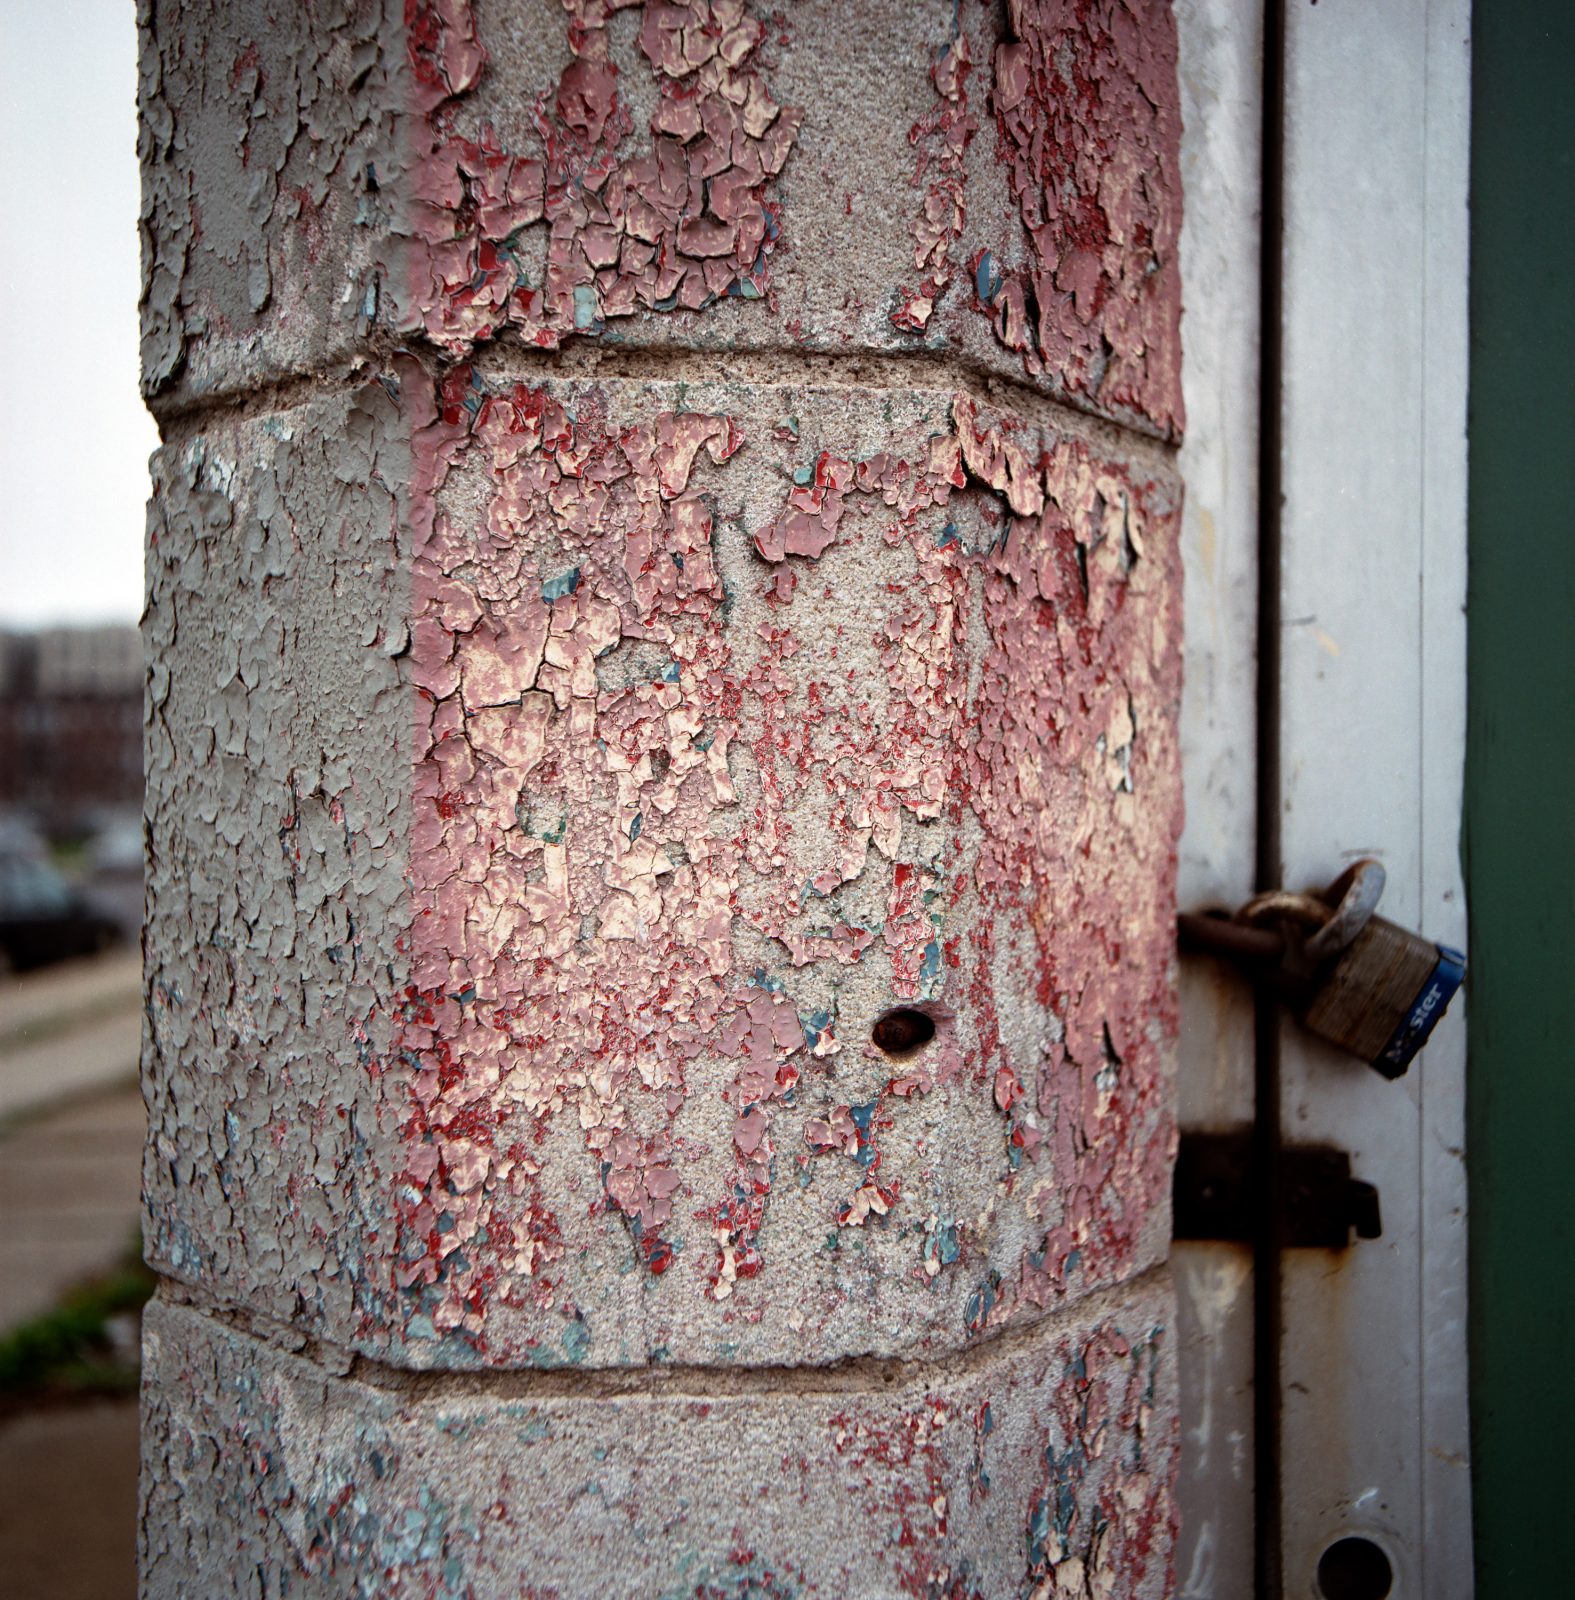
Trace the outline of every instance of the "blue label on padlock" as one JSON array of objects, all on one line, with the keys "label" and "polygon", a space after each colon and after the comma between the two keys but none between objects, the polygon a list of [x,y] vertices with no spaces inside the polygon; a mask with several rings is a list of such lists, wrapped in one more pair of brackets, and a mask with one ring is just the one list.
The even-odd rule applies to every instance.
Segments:
[{"label": "blue label on padlock", "polygon": [[1462,953],[1449,947],[1437,946],[1438,961],[1429,978],[1409,1007],[1406,1014],[1374,1064],[1393,1076],[1401,1074],[1422,1047],[1463,981],[1466,969],[1466,958]]}]

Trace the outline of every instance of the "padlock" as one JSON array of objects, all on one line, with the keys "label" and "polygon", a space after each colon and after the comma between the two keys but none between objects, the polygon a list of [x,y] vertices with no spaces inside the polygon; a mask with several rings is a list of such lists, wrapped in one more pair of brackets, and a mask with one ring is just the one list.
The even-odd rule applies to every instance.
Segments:
[{"label": "padlock", "polygon": [[1400,1077],[1423,1046],[1463,980],[1467,966],[1462,952],[1432,942],[1374,914],[1386,877],[1380,863],[1370,859],[1357,862],[1320,896],[1269,894],[1248,903],[1239,916],[1251,926],[1276,921],[1287,934],[1287,948],[1275,985],[1308,1030],[1366,1061],[1387,1078]]}]

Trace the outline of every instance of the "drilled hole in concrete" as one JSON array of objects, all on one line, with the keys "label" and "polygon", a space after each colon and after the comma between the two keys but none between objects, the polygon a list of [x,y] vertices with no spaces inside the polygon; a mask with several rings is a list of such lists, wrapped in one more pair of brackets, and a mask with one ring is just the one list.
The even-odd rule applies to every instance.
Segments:
[{"label": "drilled hole in concrete", "polygon": [[1356,1535],[1338,1539],[1325,1549],[1318,1562],[1317,1579],[1319,1593],[1326,1600],[1383,1600],[1392,1592],[1393,1574],[1389,1559],[1380,1546],[1368,1539]]},{"label": "drilled hole in concrete", "polygon": [[928,1043],[935,1036],[935,1025],[933,1019],[925,1013],[911,1008],[897,1008],[883,1014],[873,1025],[871,1037],[876,1046],[886,1054],[896,1056],[908,1054]]}]

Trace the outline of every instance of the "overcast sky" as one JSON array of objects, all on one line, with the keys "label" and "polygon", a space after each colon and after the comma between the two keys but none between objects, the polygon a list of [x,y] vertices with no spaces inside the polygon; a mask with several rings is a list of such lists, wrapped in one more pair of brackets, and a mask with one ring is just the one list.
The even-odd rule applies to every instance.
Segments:
[{"label": "overcast sky", "polygon": [[158,441],[137,389],[138,181],[135,148],[135,29],[133,0],[0,0],[0,50],[6,63],[5,92],[0,97],[0,283],[0,364],[0,627],[57,621],[134,620],[141,610],[142,541],[148,456]]}]

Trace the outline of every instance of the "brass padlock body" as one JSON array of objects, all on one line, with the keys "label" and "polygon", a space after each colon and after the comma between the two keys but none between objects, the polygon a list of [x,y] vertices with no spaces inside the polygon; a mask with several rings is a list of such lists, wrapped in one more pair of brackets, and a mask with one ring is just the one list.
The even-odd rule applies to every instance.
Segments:
[{"label": "brass padlock body", "polygon": [[1300,1017],[1312,1032],[1371,1063],[1378,1071],[1391,1078],[1402,1075],[1423,1045],[1465,976],[1465,959],[1458,951],[1438,945],[1375,915],[1319,977]]}]

